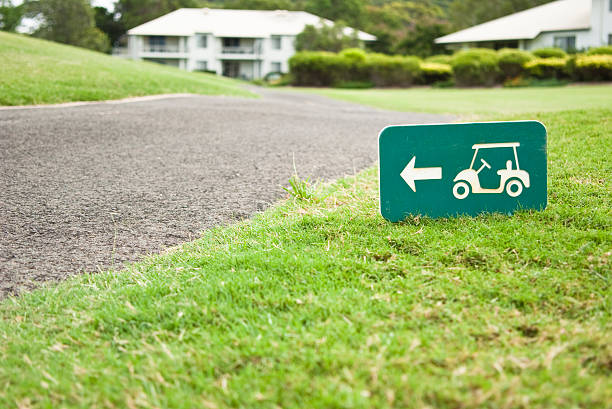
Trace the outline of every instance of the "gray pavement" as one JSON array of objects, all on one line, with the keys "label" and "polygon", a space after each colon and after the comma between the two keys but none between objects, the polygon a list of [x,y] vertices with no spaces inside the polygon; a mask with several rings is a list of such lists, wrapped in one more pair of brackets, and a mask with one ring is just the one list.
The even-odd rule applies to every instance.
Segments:
[{"label": "gray pavement", "polygon": [[378,131],[387,124],[436,122],[453,119],[437,115],[396,113],[294,92],[261,90],[262,99],[247,99],[224,97],[191,96],[121,104],[94,104],[81,106],[34,109],[0,110],[0,297],[34,287],[38,282],[61,279],[80,272],[104,270],[198,237],[202,230],[248,217],[264,209],[283,196],[282,188],[293,172],[293,157],[300,176],[328,180],[351,174],[376,162]]}]

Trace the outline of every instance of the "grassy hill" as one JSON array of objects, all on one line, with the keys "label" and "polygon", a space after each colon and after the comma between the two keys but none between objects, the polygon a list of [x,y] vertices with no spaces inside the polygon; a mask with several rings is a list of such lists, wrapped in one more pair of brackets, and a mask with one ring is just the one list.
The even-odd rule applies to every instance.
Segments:
[{"label": "grassy hill", "polygon": [[220,95],[250,95],[248,91],[241,88],[239,82],[209,74],[185,72],[171,67],[150,63],[124,60],[84,49],[18,35],[0,32],[0,105],[16,105],[56,103],[74,101],[90,101],[169,93],[190,93]]}]

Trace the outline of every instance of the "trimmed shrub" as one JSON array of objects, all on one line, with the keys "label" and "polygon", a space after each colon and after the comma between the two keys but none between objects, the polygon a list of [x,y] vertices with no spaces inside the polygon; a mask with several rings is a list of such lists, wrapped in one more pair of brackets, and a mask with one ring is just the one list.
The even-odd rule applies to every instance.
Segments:
[{"label": "trimmed shrub", "polygon": [[303,51],[295,54],[289,59],[289,64],[293,79],[295,85],[326,86],[330,86],[336,83],[348,80],[347,75],[350,64],[349,60],[342,57],[337,54],[328,52],[317,52]]},{"label": "trimmed shrub", "polygon": [[497,54],[494,50],[474,48],[456,53],[453,57],[451,63],[456,83],[461,86],[471,86],[480,85],[491,86],[498,80],[500,72],[498,65],[498,59]]},{"label": "trimmed shrub", "polygon": [[504,79],[509,79],[518,77],[524,74],[525,72],[524,64],[536,58],[531,53],[522,50],[505,48],[498,51],[498,64]]},{"label": "trimmed shrub", "polygon": [[381,54],[369,54],[366,61],[370,74],[370,79],[375,85],[380,87],[391,86],[409,86],[414,84],[420,77],[420,60],[418,57],[406,56],[392,56]]},{"label": "trimmed shrub", "polygon": [[578,56],[574,62],[574,75],[578,80],[585,81],[607,81],[612,80],[612,55],[588,55],[586,56]]},{"label": "trimmed shrub", "polygon": [[431,84],[439,82],[443,82],[447,81],[451,79],[453,73],[451,65],[446,64],[431,62],[423,62],[420,64],[421,76],[423,83],[427,84]]},{"label": "trimmed shrub", "polygon": [[450,65],[451,63],[452,57],[453,56],[449,55],[439,54],[441,55],[434,55],[426,58],[424,62],[433,63],[445,64]]},{"label": "trimmed shrub", "polygon": [[563,50],[559,48],[551,47],[547,47],[549,48],[543,48],[536,50],[532,52],[533,55],[539,58],[565,58],[567,57],[567,53]]},{"label": "trimmed shrub", "polygon": [[343,59],[346,66],[346,71],[343,76],[343,82],[365,82],[369,81],[370,75],[369,68],[366,63],[367,55],[364,50],[356,48],[352,48],[350,49],[346,49],[339,53],[338,56]]},{"label": "trimmed shrub", "polygon": [[420,58],[408,56],[392,56],[381,54],[367,54],[361,49],[349,49],[337,54],[326,52],[315,52],[305,51],[296,53],[289,61],[294,85],[325,86],[350,86],[370,84],[377,86],[409,86],[421,79]]},{"label": "trimmed shrub", "polygon": [[543,79],[554,78],[559,79],[567,76],[566,64],[568,60],[567,58],[556,58],[553,57],[549,58],[537,58],[525,63],[524,67],[530,75],[536,78]]},{"label": "trimmed shrub", "polygon": [[612,55],[612,45],[608,45],[610,46],[605,46],[592,48],[587,51],[587,55],[591,56],[592,55]]}]

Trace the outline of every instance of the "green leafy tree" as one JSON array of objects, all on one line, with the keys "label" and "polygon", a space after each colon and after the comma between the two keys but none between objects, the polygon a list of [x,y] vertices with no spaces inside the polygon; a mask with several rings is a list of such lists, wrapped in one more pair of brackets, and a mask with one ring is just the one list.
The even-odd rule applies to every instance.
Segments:
[{"label": "green leafy tree", "polygon": [[455,0],[449,5],[448,14],[449,20],[455,29],[460,29],[465,28],[533,7],[552,1],[550,0]]},{"label": "green leafy tree", "polygon": [[29,14],[42,17],[42,25],[32,34],[35,36],[58,42],[92,49],[105,52],[109,50],[110,45],[108,37],[105,34],[95,27],[93,10],[87,0],[39,0],[26,3],[27,4]]},{"label": "green leafy tree", "polygon": [[118,0],[115,6],[115,11],[121,16],[120,21],[127,29],[129,29],[144,23],[180,8],[192,8],[203,7],[208,4],[201,0]]},{"label": "green leafy tree", "polygon": [[116,45],[121,37],[125,34],[127,30],[123,24],[119,19],[116,13],[111,12],[103,7],[94,7],[94,18],[96,27],[101,31],[106,34],[110,41],[111,45]]},{"label": "green leafy tree", "polygon": [[448,25],[442,8],[427,0],[420,1],[392,1],[375,5],[371,5],[366,8],[368,19],[368,23],[365,30],[377,36],[377,41],[367,46],[372,50],[389,54],[396,53],[426,56],[443,50],[434,44],[434,39],[448,32]]},{"label": "green leafy tree", "polygon": [[365,21],[365,5],[363,0],[308,0],[305,6],[306,11],[325,18],[336,21],[342,21],[352,27],[363,28]]},{"label": "green leafy tree", "polygon": [[338,52],[344,49],[361,47],[362,45],[355,31],[350,36],[345,33],[346,26],[341,22],[338,22],[333,25],[322,24],[318,27],[311,25],[307,25],[302,32],[296,36],[295,45],[297,51],[325,51]]},{"label": "green leafy tree", "polygon": [[0,0],[0,30],[13,32],[18,27],[25,12],[25,8],[23,4],[17,5],[13,5],[12,0]]}]

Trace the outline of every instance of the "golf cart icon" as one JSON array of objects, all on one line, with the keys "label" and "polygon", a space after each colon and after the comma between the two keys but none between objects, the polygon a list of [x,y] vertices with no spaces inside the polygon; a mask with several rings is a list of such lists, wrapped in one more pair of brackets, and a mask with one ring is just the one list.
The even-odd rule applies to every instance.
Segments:
[{"label": "golf cart icon", "polygon": [[[468,196],[470,192],[474,194],[488,193],[493,194],[500,194],[505,190],[510,197],[517,197],[522,193],[523,187],[530,188],[530,178],[527,172],[519,168],[517,148],[521,144],[515,141],[510,143],[499,143],[477,144],[471,146],[475,151],[469,168],[459,172],[452,182],[456,182],[453,188],[453,195],[458,199],[464,199]],[[494,189],[486,189],[481,187],[478,174],[486,167],[490,170],[491,166],[483,159],[480,159],[482,165],[476,170],[473,168],[480,149],[497,149],[499,148],[512,148],[514,153],[514,164],[512,160],[506,161],[506,168],[498,170],[497,173],[500,177],[500,184],[498,188]]]}]

